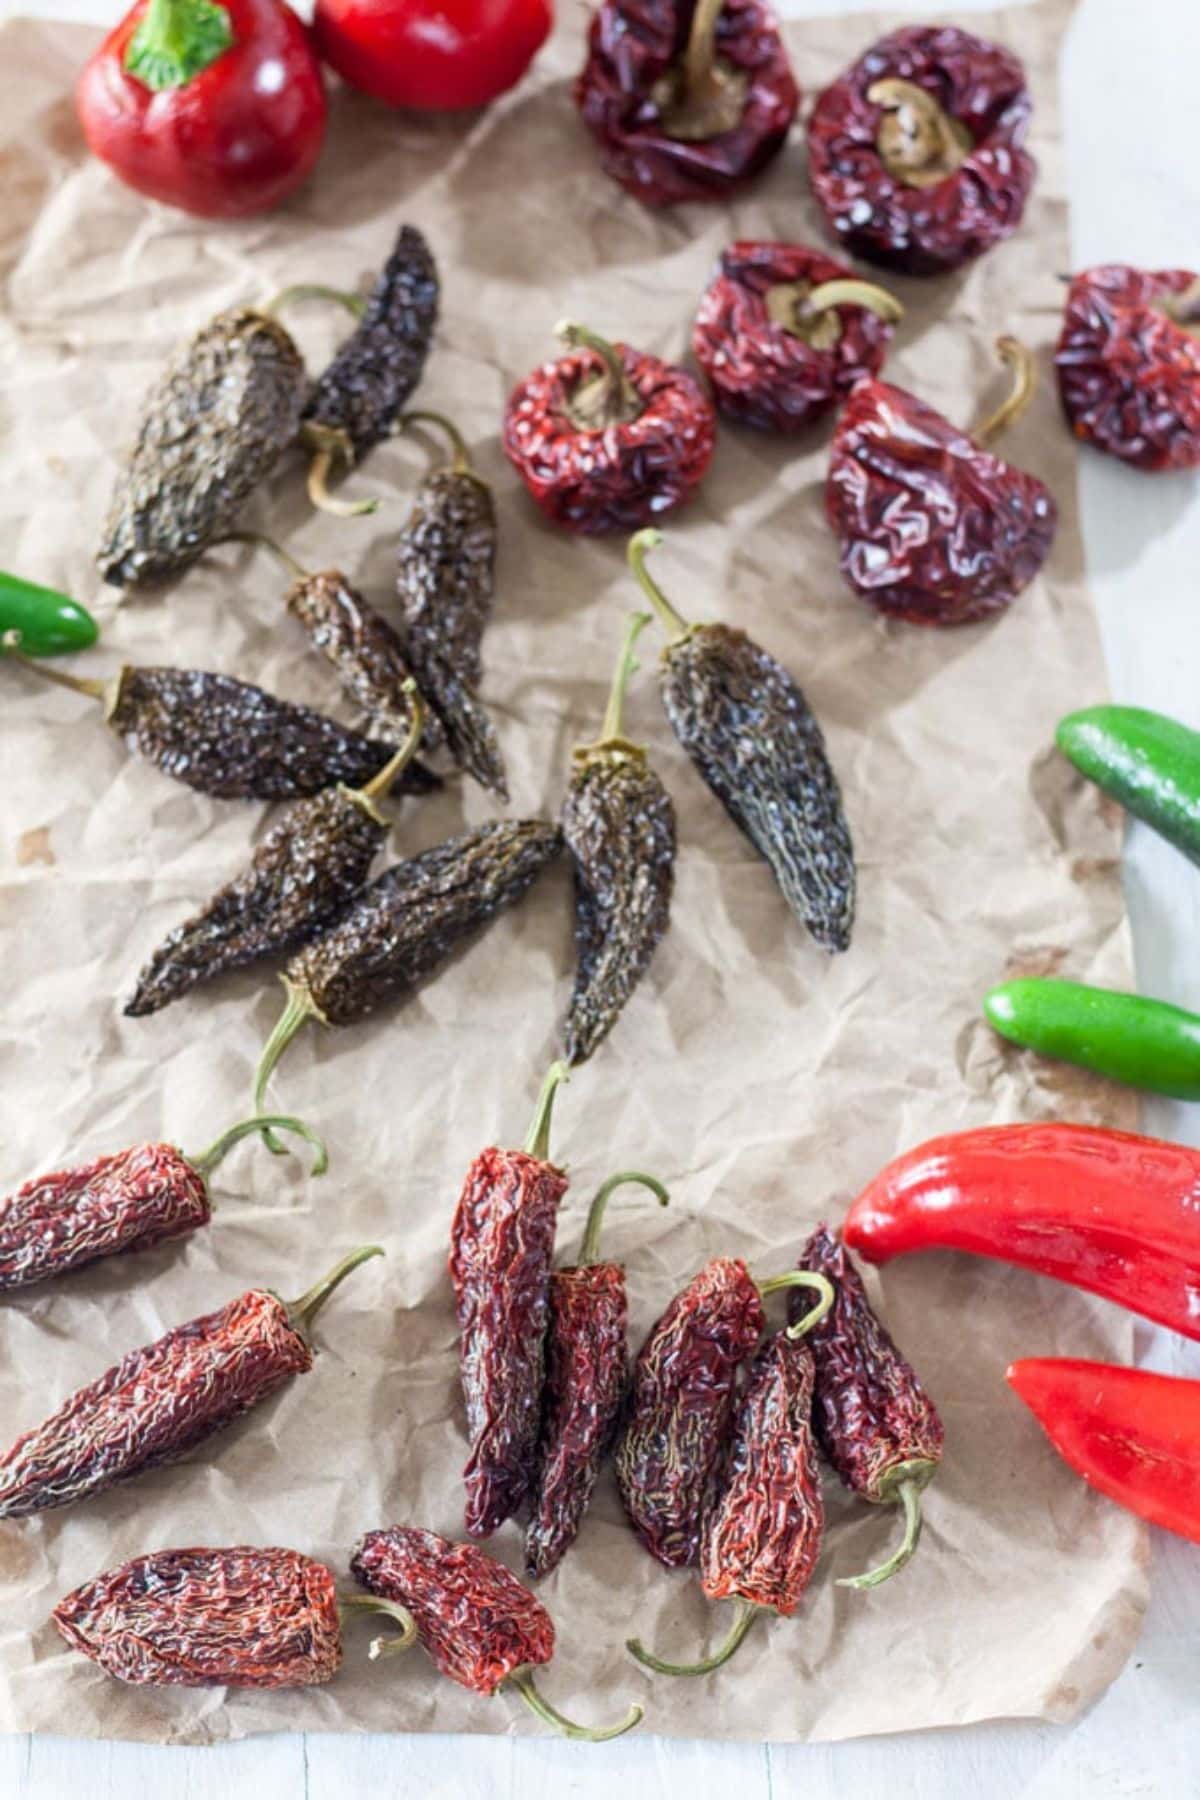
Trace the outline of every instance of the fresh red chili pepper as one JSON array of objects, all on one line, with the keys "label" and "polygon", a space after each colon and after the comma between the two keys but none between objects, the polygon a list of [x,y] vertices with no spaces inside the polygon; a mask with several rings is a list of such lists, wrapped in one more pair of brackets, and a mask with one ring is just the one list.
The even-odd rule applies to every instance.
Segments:
[{"label": "fresh red chili pepper", "polygon": [[1063,409],[1077,437],[1144,470],[1185,469],[1200,466],[1200,276],[1188,270],[1149,271],[1123,265],[1105,265],[1082,272],[1071,281],[1055,358]]},{"label": "fresh red chili pepper", "polygon": [[808,127],[809,168],[814,194],[843,247],[868,260],[913,274],[934,274],[953,269],[1009,236],[1020,223],[1037,168],[1023,147],[1032,110],[1023,67],[1013,54],[951,25],[904,27],[876,43],[819,97]]},{"label": "fresh red chili pepper", "polygon": [[846,396],[859,379],[879,373],[902,309],[898,300],[824,253],[796,244],[742,240],[723,251],[717,272],[701,300],[692,335],[693,354],[710,382],[719,412],[741,423],[768,431],[788,433],[804,430]]},{"label": "fresh red chili pepper", "polygon": [[298,1300],[288,1305],[268,1289],[250,1289],[217,1311],[182,1324],[149,1345],[133,1351],[97,1379],[73,1394],[43,1423],[22,1435],[0,1460],[0,1518],[13,1518],[79,1501],[116,1482],[177,1459],[313,1365],[312,1349],[302,1332],[344,1277],[364,1260],[384,1252],[376,1245],[352,1252]]},{"label": "fresh red chili pepper", "polygon": [[549,1305],[549,1283],[558,1205],[569,1184],[565,1173],[548,1159],[551,1113],[556,1089],[567,1077],[566,1066],[555,1062],[548,1071],[523,1150],[488,1148],[478,1155],[467,1172],[452,1225],[449,1265],[460,1333],[460,1366],[471,1454],[464,1470],[466,1530],[475,1538],[489,1535],[520,1506],[533,1480]]},{"label": "fresh red chili pepper", "polygon": [[761,0],[603,0],[590,21],[588,58],[575,86],[576,104],[598,143],[603,169],[644,204],[656,206],[691,200],[724,200],[765,168],[783,146],[800,98],[775,17]]},{"label": "fresh red chili pepper", "polygon": [[976,621],[1005,607],[1031,582],[1050,550],[1057,523],[1057,505],[1043,482],[1001,460],[984,445],[1022,414],[1033,392],[1034,370],[1029,352],[1012,338],[1001,338],[996,347],[1016,372],[1011,395],[970,437],[912,394],[877,380],[862,381],[851,393],[835,429],[826,488],[826,512],[841,545],[840,565],[843,576],[858,596],[885,612],[915,624],[953,625]]},{"label": "fresh red chili pepper", "polygon": [[327,110],[323,76],[303,22],[282,0],[138,0],[86,64],[76,90],[76,106],[90,149],[128,185],[145,195],[205,217],[240,217],[276,206],[309,176],[323,144]]},{"label": "fresh red chili pepper", "polygon": [[[534,1714],[567,1738],[596,1742],[617,1737],[640,1722],[643,1710],[635,1705],[618,1725],[605,1729],[584,1728],[566,1719],[546,1702],[534,1685],[533,1668],[551,1661],[555,1644],[554,1624],[538,1600],[504,1567],[473,1545],[455,1544],[432,1531],[398,1526],[365,1534],[351,1560],[351,1573],[370,1593],[401,1604],[413,1617],[420,1640],[439,1672],[467,1689],[490,1697],[503,1687],[512,1687]],[[391,1648],[386,1639],[371,1646],[373,1656]]]},{"label": "fresh red chili pepper", "polygon": [[1200,1382],[1174,1378],[1149,1371],[1075,1359],[1034,1358],[1016,1362],[1007,1369],[1007,1381],[1035,1415],[1061,1457],[1092,1487],[1152,1523],[1200,1543]]},{"label": "fresh red chili pepper", "polygon": [[620,1264],[597,1261],[601,1221],[610,1194],[621,1185],[637,1182],[650,1190],[663,1206],[669,1203],[667,1192],[653,1177],[637,1172],[621,1172],[604,1181],[591,1204],[577,1265],[551,1272],[542,1415],[525,1548],[526,1573],[535,1579],[552,1571],[576,1537],[616,1428],[627,1379],[627,1295],[624,1269]]},{"label": "fresh red chili pepper", "polygon": [[548,34],[554,16],[548,0],[428,0],[317,0],[313,27],[318,50],[345,81],[390,105],[409,109],[445,111],[482,107],[518,83]]},{"label": "fresh red chili pepper", "polygon": [[969,1130],[931,1140],[889,1163],[853,1202],[842,1229],[846,1245],[876,1264],[906,1252],[941,1248],[965,1251],[1017,1264],[1101,1295],[1189,1337],[1200,1338],[1200,1233],[1196,1217],[1200,1178],[1200,1150],[1096,1126],[1046,1122]]},{"label": "fresh red chili pepper", "polygon": [[533,371],[509,396],[503,428],[503,447],[540,509],[557,524],[577,533],[596,534],[634,529],[686,502],[703,477],[714,453],[716,414],[695,379],[683,370],[620,343],[611,344],[577,325],[563,324],[557,331],[571,347],[566,355]]}]

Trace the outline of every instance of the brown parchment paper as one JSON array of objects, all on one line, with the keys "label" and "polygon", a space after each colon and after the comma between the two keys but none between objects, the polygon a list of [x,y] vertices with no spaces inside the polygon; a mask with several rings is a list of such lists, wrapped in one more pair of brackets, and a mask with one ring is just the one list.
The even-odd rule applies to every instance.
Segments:
[{"label": "brown parchment paper", "polygon": [[[679,806],[681,847],[672,929],[617,1031],[559,1098],[554,1142],[575,1175],[559,1234],[569,1259],[594,1185],[616,1165],[655,1169],[674,1191],[668,1213],[627,1194],[610,1211],[607,1249],[628,1260],[634,1343],[703,1258],[730,1251],[771,1273],[889,1157],[936,1131],[1053,1114],[1132,1125],[1132,1104],[1100,1084],[1005,1051],[978,1021],[979,994],[1014,966],[1121,984],[1131,973],[1118,874],[1118,822],[1050,750],[1056,717],[1104,692],[1096,625],[1083,581],[1072,447],[1047,384],[1008,448],[1054,486],[1063,519],[1046,575],[998,622],[949,634],[886,625],[842,590],[820,504],[827,433],[793,445],[723,428],[712,474],[654,561],[657,574],[686,613],[736,619],[796,670],[826,730],[853,826],[862,884],[853,949],[830,962],[805,939],[758,861],[672,742],[648,670],[633,688],[628,729],[649,741]],[[282,580],[271,558],[227,548],[154,598],[99,591],[90,560],[118,455],[164,355],[217,309],[308,279],[357,283],[380,263],[402,218],[427,230],[444,271],[444,314],[419,403],[454,414],[498,494],[503,549],[485,692],[502,728],[516,814],[558,807],[570,745],[596,730],[621,627],[636,597],[618,543],[579,543],[541,524],[498,450],[497,425],[509,385],[550,351],[561,315],[681,358],[696,299],[725,240],[755,235],[821,240],[798,139],[737,206],[652,216],[601,176],[568,97],[583,19],[572,7],[531,80],[481,118],[417,122],[338,93],[327,155],[311,188],[281,214],[214,228],[140,202],[84,155],[69,93],[91,32],[17,24],[0,33],[0,234],[6,285],[0,412],[0,560],[96,604],[105,640],[76,666],[106,673],[122,658],[223,669],[348,717],[330,677],[281,610]],[[402,1519],[458,1533],[463,1437],[444,1247],[465,1165],[486,1142],[520,1142],[570,986],[570,882],[563,866],[420,996],[354,1030],[301,1035],[272,1091],[328,1134],[333,1166],[323,1182],[246,1144],[223,1166],[215,1225],[186,1243],[111,1262],[7,1302],[0,1311],[0,1433],[9,1441],[126,1350],[260,1282],[294,1294],[355,1242],[385,1245],[320,1318],[316,1370],[198,1455],[74,1509],[0,1526],[0,1719],[6,1728],[196,1742],[272,1729],[535,1730],[516,1702],[482,1700],[438,1679],[422,1657],[369,1665],[366,1625],[350,1625],[344,1670],[326,1689],[266,1695],[124,1688],[63,1648],[47,1617],[62,1592],[137,1553],[169,1545],[281,1542],[344,1566],[363,1529]],[[702,1685],[646,1677],[621,1647],[632,1626],[667,1655],[698,1654],[728,1626],[688,1574],[666,1575],[631,1540],[606,1474],[576,1549],[543,1588],[560,1630],[545,1689],[568,1713],[604,1721],[640,1698],[649,1731],[755,1739],[828,1739],[1016,1714],[1064,1720],[1111,1681],[1133,1643],[1146,1597],[1142,1530],[1059,1464],[1002,1379],[1014,1354],[1128,1355],[1131,1327],[1117,1310],[1000,1266],[937,1255],[891,1266],[875,1291],[946,1415],[947,1453],[915,1567],[869,1597],[833,1585],[883,1554],[896,1521],[829,1488],[828,1552],[796,1619],[761,1623],[736,1662]],[[263,808],[208,802],[129,757],[89,705],[4,669],[0,1105],[4,1183],[146,1137],[199,1147],[246,1108],[255,1056],[281,1004],[271,970],[229,978],[146,1021],[120,1015],[134,973],[164,932],[234,871],[269,823]],[[1036,100],[1037,192],[1019,236],[956,280],[895,283],[909,309],[888,373],[964,422],[996,397],[995,334],[1015,329],[1047,353],[1068,251],[1055,61],[1067,7],[1052,3],[970,17],[1025,58]],[[375,518],[350,524],[310,515],[294,459],[248,512],[313,567],[342,563],[386,606],[396,527],[428,457],[419,441],[377,449],[354,484],[385,499]],[[861,16],[789,26],[794,61],[809,95],[892,21]],[[393,849],[410,854],[491,810],[477,789],[451,784],[441,797],[400,807]],[[291,317],[314,362],[345,326],[317,309]],[[520,1531],[508,1524],[491,1547],[519,1569]]]}]

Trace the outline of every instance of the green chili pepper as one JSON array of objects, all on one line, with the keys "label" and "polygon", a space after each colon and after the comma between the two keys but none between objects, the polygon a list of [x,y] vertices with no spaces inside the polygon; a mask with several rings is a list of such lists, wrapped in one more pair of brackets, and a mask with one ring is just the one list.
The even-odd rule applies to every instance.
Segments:
[{"label": "green chili pepper", "polygon": [[1056,735],[1059,748],[1078,769],[1195,862],[1200,865],[1200,734],[1165,716],[1146,710],[1105,704],[1072,714],[1060,721]]},{"label": "green chili pepper", "polygon": [[1200,1017],[1170,1004],[1130,993],[1097,988],[1064,979],[1013,979],[994,988],[983,999],[984,1014],[995,1030],[1007,1039],[1040,1054],[1084,1067],[1130,1086],[1186,1100],[1200,1099]]},{"label": "green chili pepper", "polygon": [[84,608],[66,595],[0,570],[0,639],[30,656],[47,656],[88,648],[96,642],[99,633],[97,623]]}]

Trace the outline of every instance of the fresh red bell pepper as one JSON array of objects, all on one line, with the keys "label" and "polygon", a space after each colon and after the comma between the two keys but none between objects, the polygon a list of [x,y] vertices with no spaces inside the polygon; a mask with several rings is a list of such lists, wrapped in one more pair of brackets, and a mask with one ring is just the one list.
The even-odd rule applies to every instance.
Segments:
[{"label": "fresh red bell pepper", "polygon": [[437,111],[482,107],[517,83],[547,36],[553,19],[551,0],[315,0],[314,30],[319,51],[346,82],[392,106]]},{"label": "fresh red bell pepper", "polygon": [[1189,1337],[1200,1338],[1200,1150],[1095,1126],[1046,1122],[969,1130],[931,1140],[888,1164],[852,1204],[842,1229],[846,1244],[877,1264],[907,1252],[942,1248],[971,1252],[1043,1273],[1105,1297]]},{"label": "fresh red bell pepper", "polygon": [[138,0],[86,64],[76,88],[76,107],[90,149],[129,186],[150,197],[205,217],[230,218],[257,213],[278,204],[309,176],[323,145],[327,112],[323,75],[303,22],[281,0]]},{"label": "fresh red bell pepper", "polygon": [[1091,1486],[1152,1523],[1200,1543],[1200,1382],[1079,1359],[1033,1358],[1011,1364],[1006,1379],[1042,1425],[1055,1449]]}]

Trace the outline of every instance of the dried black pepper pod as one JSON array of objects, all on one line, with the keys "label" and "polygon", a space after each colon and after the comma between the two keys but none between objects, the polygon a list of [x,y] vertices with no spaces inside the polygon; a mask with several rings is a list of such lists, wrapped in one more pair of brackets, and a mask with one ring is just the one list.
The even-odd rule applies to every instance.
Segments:
[{"label": "dried black pepper pod", "polygon": [[676,843],[675,813],[669,794],[647,760],[645,750],[622,736],[622,710],[627,683],[634,669],[634,643],[651,615],[633,614],[623,644],[598,741],[576,747],[562,819],[563,833],[574,862],[576,981],[562,1034],[566,1056],[573,1065],[587,1059],[609,1031],[644,972],[668,926]]},{"label": "dried black pepper pod", "polygon": [[661,542],[661,533],[647,528],[629,540],[629,559],[633,571],[671,637],[663,656],[660,679],[662,702],[675,734],[716,796],[771,867],[792,910],[822,947],[837,952],[849,946],[855,906],[855,871],[852,845],[837,782],[827,757],[822,732],[797,683],[777,661],[741,631],[721,623],[689,625],[665,597],[644,568],[644,552]]}]

